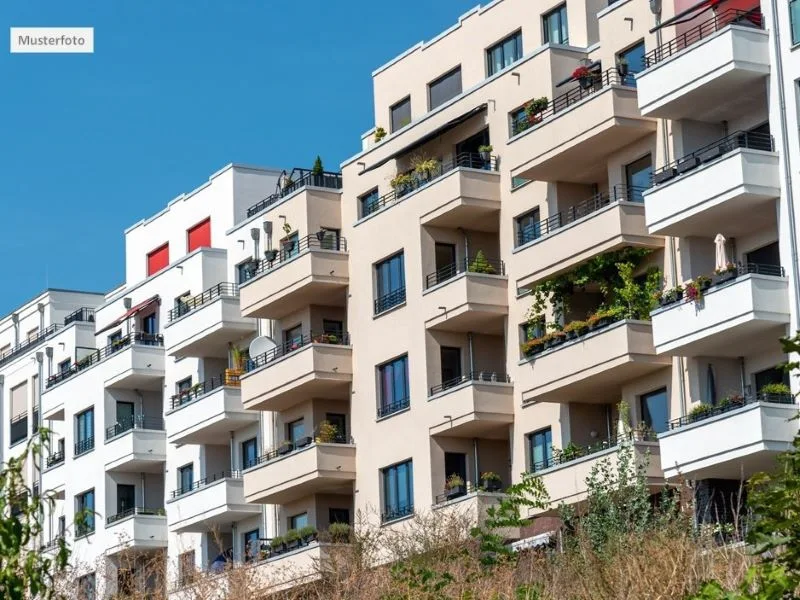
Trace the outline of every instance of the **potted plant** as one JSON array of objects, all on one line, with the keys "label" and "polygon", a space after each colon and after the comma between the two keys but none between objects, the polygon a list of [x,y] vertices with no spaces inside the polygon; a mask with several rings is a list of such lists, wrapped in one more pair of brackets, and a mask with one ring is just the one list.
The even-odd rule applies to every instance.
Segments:
[{"label": "potted plant", "polygon": [[383,127],[379,126],[375,129],[374,135],[374,139],[375,143],[377,143],[381,141],[387,134],[386,130]]},{"label": "potted plant", "polygon": [[283,456],[288,454],[293,451],[294,447],[293,443],[285,439],[279,446],[277,450],[278,455]]},{"label": "potted plant", "polygon": [[490,162],[493,149],[492,145],[481,145],[478,149],[479,154],[481,159],[486,162]]},{"label": "potted plant", "polygon": [[446,495],[448,499],[456,498],[465,494],[466,493],[465,482],[461,476],[455,473],[453,473],[447,478],[445,487],[446,491]]},{"label": "potted plant", "polygon": [[468,272],[487,274],[495,274],[495,269],[486,258],[482,250],[478,250],[473,261],[468,267]]},{"label": "potted plant", "polygon": [[738,268],[736,264],[732,262],[728,262],[725,266],[726,267],[715,269],[715,272],[717,283],[721,283],[735,278],[738,274]]},{"label": "potted plant", "polygon": [[623,80],[628,76],[629,72],[629,64],[627,58],[623,56],[619,56],[617,60],[616,65],[617,72]]},{"label": "potted plant", "polygon": [[761,387],[758,393],[768,401],[773,401],[789,397],[791,397],[792,393],[790,387],[784,383],[770,383]]},{"label": "potted plant", "polygon": [[301,536],[298,530],[294,529],[289,529],[284,536],[285,545],[287,550],[291,550],[299,547],[301,543]]},{"label": "potted plant", "polygon": [[417,157],[412,160],[414,174],[419,181],[425,182],[429,181],[438,174],[440,167],[439,162],[435,159],[426,159],[421,157]]},{"label": "potted plant", "polygon": [[702,291],[698,284],[694,281],[691,280],[685,284],[684,292],[687,300],[697,303],[702,299],[703,295]]},{"label": "potted plant", "polygon": [[284,221],[283,225],[282,226],[282,231],[283,229],[285,235],[288,236],[292,231],[292,226],[287,222],[289,221]]},{"label": "potted plant", "polygon": [[271,553],[274,555],[282,553],[285,549],[285,542],[283,536],[276,536],[270,540],[270,545]]},{"label": "potted plant", "polygon": [[584,455],[584,449],[571,442],[561,449],[553,449],[554,458],[556,458],[556,462],[561,463],[572,461]]},{"label": "potted plant", "polygon": [[502,481],[499,475],[493,472],[489,471],[481,474],[481,485],[483,489],[489,492],[495,492],[500,491],[502,485]]},{"label": "potted plant", "polygon": [[319,155],[317,155],[311,170],[312,179],[313,185],[320,187],[324,187],[324,169],[323,164]]},{"label": "potted plant", "polygon": [[585,333],[588,328],[587,322],[579,320],[575,320],[567,324],[562,330],[565,335],[567,340],[574,339]]},{"label": "potted plant", "polygon": [[269,249],[264,251],[264,258],[266,262],[271,263],[277,258],[278,251],[274,249]]},{"label": "potted plant", "polygon": [[316,443],[334,443],[339,435],[338,428],[327,420],[323,420],[319,425],[316,439]]},{"label": "potted plant", "polygon": [[549,99],[546,97],[541,97],[532,100],[525,105],[525,112],[527,119],[529,125],[539,124],[542,120],[542,115],[541,113],[547,109],[549,105]]},{"label": "potted plant", "polygon": [[307,446],[311,444],[314,439],[310,436],[299,437],[295,442],[295,448],[302,448]]},{"label": "potted plant", "polygon": [[318,536],[318,532],[317,528],[312,525],[306,525],[299,530],[299,534],[304,544],[308,544],[311,542],[316,540]]},{"label": "potted plant", "polygon": [[693,422],[701,420],[709,416],[713,411],[713,407],[707,404],[700,404],[691,409],[688,415],[689,422]]},{"label": "potted plant", "polygon": [[231,367],[225,370],[225,385],[232,386],[240,386],[239,379],[244,372],[244,352],[241,348],[232,345],[230,350],[231,354]]},{"label": "potted plant", "polygon": [[594,83],[594,78],[592,73],[588,67],[582,65],[578,67],[573,71],[572,75],[572,79],[579,82],[582,88],[587,89],[591,88]]},{"label": "potted plant", "polygon": [[390,180],[390,186],[394,189],[397,196],[399,197],[410,191],[414,181],[413,177],[407,173],[396,174],[396,176]]},{"label": "potted plant", "polygon": [[525,357],[530,357],[543,351],[544,349],[544,342],[542,338],[536,338],[527,340],[521,344],[521,351]]},{"label": "potted plant", "polygon": [[328,529],[329,536],[332,543],[341,544],[350,542],[351,529],[350,525],[346,523],[331,523]]}]

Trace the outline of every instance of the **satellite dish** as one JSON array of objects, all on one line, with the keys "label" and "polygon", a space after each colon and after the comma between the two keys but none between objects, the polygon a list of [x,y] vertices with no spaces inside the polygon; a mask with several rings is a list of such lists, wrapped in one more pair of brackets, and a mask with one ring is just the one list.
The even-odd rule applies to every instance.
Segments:
[{"label": "satellite dish", "polygon": [[254,359],[256,357],[266,353],[277,347],[276,342],[271,338],[267,336],[258,336],[249,344],[249,356]]}]

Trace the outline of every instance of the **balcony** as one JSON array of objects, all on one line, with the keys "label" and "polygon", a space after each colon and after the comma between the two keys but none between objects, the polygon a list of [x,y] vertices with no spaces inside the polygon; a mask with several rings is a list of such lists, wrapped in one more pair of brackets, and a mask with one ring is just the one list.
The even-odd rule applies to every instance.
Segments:
[{"label": "balcony", "polygon": [[46,392],[85,371],[104,362],[104,387],[129,389],[152,390],[160,390],[164,372],[163,335],[136,332],[125,335],[103,348],[95,350],[58,373],[49,377],[46,383]]},{"label": "balcony", "polygon": [[246,214],[248,219],[264,211],[299,191],[308,187],[321,188],[339,191],[342,187],[342,177],[340,172],[330,172],[316,173],[311,170],[299,168],[294,168],[290,174],[284,174],[279,189],[268,197],[249,207]]},{"label": "balcony", "polygon": [[[570,444],[569,449],[552,451],[554,456],[531,466],[531,470],[540,477],[549,495],[551,513],[557,511],[560,504],[571,505],[585,501],[587,497],[587,486],[586,481],[594,468],[602,461],[608,461],[614,468],[618,468],[619,452],[623,445],[633,450],[633,456],[638,464],[646,462],[647,466],[645,475],[651,491],[655,491],[665,482],[661,466],[661,452],[657,439],[651,434],[643,434],[639,432],[631,432],[623,438],[601,441],[588,447],[577,447]],[[631,464],[632,472],[636,465]]]},{"label": "balcony", "polygon": [[124,551],[143,551],[167,548],[168,534],[166,512],[162,509],[141,508],[137,507],[109,516],[106,520],[106,531],[110,544],[106,551],[106,555],[111,556]]},{"label": "balcony", "polygon": [[568,209],[521,230],[517,234],[517,247],[513,250],[511,271],[519,274],[516,287],[521,288],[532,286],[561,272],[569,270],[596,255],[630,246],[643,246],[651,248],[664,247],[663,239],[648,234],[645,222],[645,207],[642,201],[642,189],[618,185],[612,187],[610,191],[598,194]]},{"label": "balcony", "polygon": [[422,174],[414,172],[399,175],[394,182],[393,190],[369,203],[362,206],[361,220],[370,217],[413,195],[422,207],[430,207],[420,218],[421,225],[452,228],[462,227],[466,229],[484,231],[497,231],[500,206],[500,178],[496,157],[472,153],[461,153],[445,161],[440,161],[434,171]]},{"label": "balcony", "polygon": [[162,472],[164,463],[166,459],[166,436],[163,419],[138,415],[106,429],[104,455],[106,471],[143,472]]},{"label": "balcony", "polygon": [[[479,526],[484,524],[487,516],[487,508],[495,506],[506,496],[501,493],[484,491],[469,481],[461,489],[447,490],[436,496],[432,508],[435,514],[441,515],[448,513],[467,519],[472,526]],[[505,538],[519,538],[519,528],[503,528],[501,535]]]},{"label": "balcony", "polygon": [[165,328],[164,335],[166,351],[169,356],[184,357],[190,356],[227,358],[228,343],[242,339],[256,330],[255,320],[241,317],[239,302],[239,290],[237,285],[232,283],[220,283],[199,295],[177,301],[176,306],[168,312],[169,322]]},{"label": "balcony", "polygon": [[766,101],[766,89],[764,81],[770,72],[769,41],[760,10],[756,8],[749,11],[730,9],[718,12],[710,19],[688,30],[669,42],[649,52],[645,57],[645,70],[636,77],[639,91],[639,107],[644,115],[676,120],[688,118],[704,121],[723,121],[746,114],[751,105]]},{"label": "balcony", "polygon": [[511,127],[505,160],[510,164],[512,177],[544,181],[559,181],[589,184],[607,178],[607,156],[656,131],[656,120],[641,117],[637,102],[637,93],[632,76],[620,77],[615,68],[601,73],[594,73],[577,87],[553,99],[544,110],[531,117],[511,117]]},{"label": "balcony", "polygon": [[690,415],[671,422],[669,431],[658,435],[666,478],[684,476],[693,479],[735,479],[748,478],[755,472],[774,470],[776,453],[788,451],[798,430],[798,421],[794,420],[798,413],[798,407],[791,395],[774,395],[770,394],[735,400],[709,409],[700,414]]},{"label": "balcony", "polygon": [[451,332],[500,333],[504,330],[504,321],[508,311],[508,282],[503,261],[487,259],[482,256],[469,258],[437,270],[426,277],[426,289],[423,293],[423,312],[426,328]]},{"label": "balcony", "polygon": [[283,344],[249,361],[247,373],[241,377],[242,400],[245,410],[283,411],[313,397],[349,400],[352,377],[352,348],[349,344],[349,333],[313,333]]},{"label": "balcony", "polygon": [[231,432],[259,421],[259,413],[244,410],[242,403],[238,379],[232,380],[223,375],[203,382],[171,398],[171,406],[165,417],[168,434],[168,442],[174,444],[227,444]]},{"label": "balcony", "polygon": [[52,324],[36,334],[29,337],[22,342],[0,354],[0,366],[1,366],[24,354],[40,344],[53,335],[62,328],[62,324]]},{"label": "balcony", "polygon": [[509,426],[513,421],[514,412],[513,389],[510,379],[506,374],[483,371],[467,374],[435,386],[431,387],[426,407],[427,419],[430,434],[445,437],[456,437],[494,439],[507,439],[509,434]]},{"label": "balcony", "polygon": [[269,250],[265,252],[265,259],[255,262],[250,279],[241,285],[241,313],[248,317],[279,319],[301,307],[311,304],[332,305],[344,305],[345,290],[349,282],[348,260],[346,239],[337,235],[333,237],[323,230],[314,235],[308,235],[297,241],[287,242],[281,250]]},{"label": "balcony", "polygon": [[228,527],[231,523],[261,514],[261,506],[244,502],[242,474],[238,471],[226,471],[208,476],[195,482],[186,489],[180,488],[171,492],[167,505],[169,528],[171,533],[204,532],[218,528]]},{"label": "balcony", "polygon": [[575,338],[563,341],[528,357],[520,363],[518,386],[522,391],[522,402],[568,402],[572,401],[610,403],[618,401],[623,383],[671,365],[671,358],[656,356],[651,323],[643,321],[603,319],[594,329]]},{"label": "balcony", "polygon": [[313,443],[312,438],[306,438],[307,445],[299,448],[300,440],[294,444],[285,445],[260,457],[254,466],[244,471],[244,492],[245,500],[252,503],[285,504],[314,494],[327,493],[352,494],[352,486],[355,479],[355,445],[347,443]]},{"label": "balcony", "polygon": [[735,237],[766,228],[775,221],[773,204],[780,194],[779,157],[774,151],[772,139],[768,133],[738,132],[703,147],[666,166],[654,174],[655,186],[645,193],[647,226],[650,233],[680,237],[695,236],[708,237],[710,232],[725,231],[728,237]]},{"label": "balcony", "polygon": [[765,265],[740,265],[734,272],[715,277],[698,302],[681,298],[652,312],[653,338],[657,354],[671,355],[736,357],[751,353],[758,342],[774,345],[785,333],[790,321],[788,282],[781,267]]}]

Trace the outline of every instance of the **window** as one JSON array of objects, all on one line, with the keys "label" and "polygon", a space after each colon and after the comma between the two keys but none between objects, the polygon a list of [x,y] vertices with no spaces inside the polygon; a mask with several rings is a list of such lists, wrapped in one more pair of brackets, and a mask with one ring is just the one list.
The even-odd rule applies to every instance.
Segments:
[{"label": "window", "polygon": [[414,510],[413,493],[413,462],[409,460],[386,468],[382,470],[383,502],[383,512],[380,519],[385,522],[412,514]]},{"label": "window", "polygon": [[528,435],[530,470],[534,472],[548,468],[552,465],[552,435],[551,428],[547,428]]},{"label": "window", "polygon": [[78,578],[77,586],[78,588],[78,596],[85,600],[94,600],[96,597],[96,578],[95,573],[89,573]]},{"label": "window", "polygon": [[566,4],[564,4],[543,16],[543,39],[544,43],[561,44],[565,45],[569,43]]},{"label": "window", "polygon": [[767,245],[750,251],[745,253],[745,262],[751,264],[766,266],[780,266],[780,256],[779,245],[776,241]]},{"label": "window", "polygon": [[461,67],[459,66],[439,78],[428,84],[428,100],[429,110],[432,110],[458,95],[462,92]]},{"label": "window", "polygon": [[515,218],[515,225],[517,242],[517,246],[520,246],[536,239],[541,236],[541,225],[539,208],[538,207]]},{"label": "window", "polygon": [[365,217],[379,209],[378,205],[379,197],[378,187],[358,197],[361,217]]},{"label": "window", "polygon": [[545,322],[543,317],[540,317],[532,323],[527,322],[520,325],[520,335],[521,343],[544,336],[546,332],[545,327]]},{"label": "window", "polygon": [[194,481],[193,480],[193,464],[188,464],[178,468],[178,496],[192,490]]},{"label": "window", "polygon": [[793,45],[800,44],[800,0],[790,0],[789,3],[790,23],[791,31],[791,42]]},{"label": "window", "polygon": [[258,459],[257,440],[256,438],[252,438],[241,443],[242,455],[242,468],[246,469],[256,464]]},{"label": "window", "polygon": [[255,559],[259,556],[260,546],[259,548],[260,534],[259,529],[254,529],[243,534],[243,541],[244,557],[245,563]]},{"label": "window", "polygon": [[94,489],[75,496],[75,530],[76,536],[83,536],[94,532],[95,526],[95,515],[94,511],[95,507]]},{"label": "window", "polygon": [[514,63],[522,57],[522,36],[521,31],[518,31],[487,50],[487,76],[491,76]]},{"label": "window", "polygon": [[411,122],[411,112],[410,97],[406,97],[406,98],[397,103],[390,108],[391,118],[391,131],[394,132],[405,126]]},{"label": "window", "polygon": [[652,159],[650,154],[649,154],[625,166],[626,182],[626,199],[630,202],[643,202],[643,192],[647,190],[651,185],[653,172],[652,167]]},{"label": "window", "polygon": [[169,244],[167,243],[159,247],[147,254],[147,275],[150,276],[158,272],[169,265]]},{"label": "window", "polygon": [[301,418],[287,424],[287,439],[294,444],[296,444],[302,438],[306,437],[305,430],[304,419]]},{"label": "window", "polygon": [[323,333],[336,335],[340,339],[342,338],[344,331],[343,322],[336,320],[323,319]]},{"label": "window", "polygon": [[645,60],[645,46],[643,41],[617,54],[617,60],[618,64],[622,58],[627,65],[627,74],[623,71],[619,73],[621,77],[621,83],[628,86],[636,87],[636,83],[634,75],[644,70]]},{"label": "window", "polygon": [[404,303],[406,299],[405,283],[404,276],[404,254],[401,252],[392,257],[376,264],[375,268],[376,278],[376,288],[375,315],[383,312],[394,306]]},{"label": "window", "polygon": [[62,374],[68,372],[70,368],[71,364],[71,359],[67,359],[58,363],[58,372]]},{"label": "window", "polygon": [[75,444],[74,453],[76,456],[88,452],[94,448],[94,411],[92,407],[75,416]]},{"label": "window", "polygon": [[446,389],[461,382],[462,377],[461,358],[461,347],[450,347],[440,346],[441,378],[442,389]]},{"label": "window", "polygon": [[335,508],[329,508],[329,523],[341,523],[350,524],[350,513],[349,509]]},{"label": "window", "polygon": [[62,538],[66,532],[66,516],[58,516],[57,535]]},{"label": "window", "polygon": [[177,382],[176,385],[176,393],[181,394],[190,390],[192,386],[192,378],[191,376]]},{"label": "window", "polygon": [[198,248],[211,246],[211,225],[210,218],[206,218],[206,219],[187,230],[187,253],[192,251]]},{"label": "window", "polygon": [[789,374],[784,370],[780,368],[771,368],[754,374],[755,386],[755,393],[761,393],[761,389],[766,385],[771,384],[781,384],[790,385],[790,381]]},{"label": "window", "polygon": [[236,265],[237,283],[241,284],[252,278],[257,267],[257,263],[251,258],[249,258],[244,261]]},{"label": "window", "polygon": [[347,439],[346,415],[340,414],[327,413],[325,418],[336,430],[335,441],[344,443]]},{"label": "window", "polygon": [[11,389],[11,402],[10,425],[9,435],[11,444],[15,444],[27,439],[28,429],[28,420],[27,405],[28,387],[27,380]]},{"label": "window", "polygon": [[667,392],[666,387],[662,389],[640,396],[642,422],[652,431],[657,434],[669,430],[669,413]]},{"label": "window", "polygon": [[299,234],[295,232],[282,240],[281,244],[282,248],[283,260],[291,258],[299,254]]},{"label": "window", "polygon": [[378,417],[386,416],[407,408],[409,404],[408,361],[407,354],[382,365],[378,367],[379,385],[379,400]]},{"label": "window", "polygon": [[289,517],[289,529],[293,529],[298,530],[308,525],[308,514],[305,512],[300,514]]},{"label": "window", "polygon": [[319,232],[317,232],[316,236],[319,242],[321,249],[332,250],[341,250],[340,245],[340,230],[337,229],[321,227]]},{"label": "window", "polygon": [[299,348],[302,344],[303,339],[302,330],[302,325],[297,325],[284,331],[284,347],[287,352]]},{"label": "window", "polygon": [[39,329],[40,328],[36,327],[28,331],[27,336],[26,334],[27,341],[31,341],[35,339],[39,333]]},{"label": "window", "polygon": [[142,330],[144,334],[150,335],[154,335],[157,333],[156,318],[156,313],[152,313],[143,317],[141,322],[142,324]]},{"label": "window", "polygon": [[128,511],[134,509],[135,505],[135,486],[128,484],[117,484],[117,515],[119,516]]},{"label": "window", "polygon": [[0,358],[4,357],[8,354],[9,354],[11,349],[11,345],[9,344],[3,345],[5,346],[0,347]]},{"label": "window", "polygon": [[195,571],[195,553],[193,549],[189,551],[180,554],[178,563],[179,569],[178,574],[179,586],[185,586],[191,584],[193,580]]}]

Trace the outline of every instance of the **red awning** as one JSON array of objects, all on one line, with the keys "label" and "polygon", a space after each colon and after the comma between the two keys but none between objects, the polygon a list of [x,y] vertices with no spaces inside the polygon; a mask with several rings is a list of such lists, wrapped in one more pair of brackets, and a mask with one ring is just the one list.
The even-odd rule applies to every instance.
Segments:
[{"label": "red awning", "polygon": [[664,27],[693,19],[699,12],[704,11],[710,8],[713,9],[726,0],[701,0],[700,2],[676,14],[672,17],[664,21],[650,31],[651,34]]},{"label": "red awning", "polygon": [[100,334],[121,324],[133,316],[154,304],[160,301],[160,297],[156,295],[134,306],[117,319],[113,321],[105,327],[96,332],[96,334]]}]

